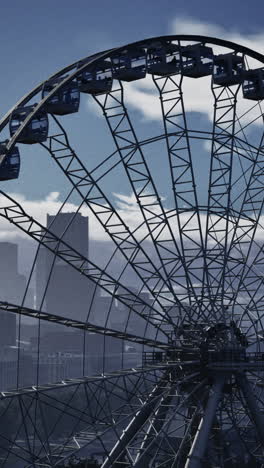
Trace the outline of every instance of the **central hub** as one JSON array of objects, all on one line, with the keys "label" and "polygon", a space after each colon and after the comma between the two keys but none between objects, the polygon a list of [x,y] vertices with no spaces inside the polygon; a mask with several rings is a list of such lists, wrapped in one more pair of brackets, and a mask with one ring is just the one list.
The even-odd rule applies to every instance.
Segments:
[{"label": "central hub", "polygon": [[202,368],[218,371],[236,372],[238,370],[263,370],[264,364],[264,353],[258,352],[246,352],[246,348],[248,347],[248,341],[246,337],[232,320],[229,325],[222,323],[207,328],[205,338],[200,345],[200,360]]},{"label": "central hub", "polygon": [[200,345],[201,363],[217,362],[231,362],[235,361],[238,362],[246,360],[246,347],[249,345],[246,337],[232,320],[229,325],[223,323],[219,323],[213,326],[209,327],[205,330],[205,337]]}]

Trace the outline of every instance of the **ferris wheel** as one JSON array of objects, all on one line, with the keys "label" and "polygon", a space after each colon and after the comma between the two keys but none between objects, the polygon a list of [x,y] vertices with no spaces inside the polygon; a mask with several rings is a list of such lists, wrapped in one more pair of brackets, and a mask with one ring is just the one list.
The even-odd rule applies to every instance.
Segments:
[{"label": "ferris wheel", "polygon": [[[19,338],[24,319],[35,321],[38,327],[36,369],[33,381],[24,386],[19,363],[23,354],[18,343],[17,388],[3,388],[1,394],[1,412],[0,449],[1,467],[151,467],[198,468],[203,467],[264,466],[264,379],[264,341],[263,239],[264,135],[262,101],[264,97],[264,56],[243,46],[219,39],[200,36],[183,35],[152,38],[98,53],[78,61],[51,76],[19,101],[1,121],[0,217],[35,242],[37,249],[22,304],[0,301],[1,310],[19,317]],[[54,223],[67,208],[68,195],[76,197],[71,220],[61,233],[34,217],[12,193],[18,193],[19,172],[32,148],[48,160],[52,171],[69,190],[54,217]],[[40,379],[42,323],[80,331],[84,338],[82,375],[46,382]],[[56,261],[73,270],[92,293],[81,319],[74,309],[68,316],[44,309],[45,298]],[[77,244],[71,245],[67,234],[81,210],[86,210],[102,242],[110,246],[105,256],[96,243],[91,255],[85,255]],[[51,259],[40,309],[25,306],[25,296],[41,251],[49,253]],[[92,336],[103,340],[102,367],[86,369],[86,341]],[[111,349],[120,342],[118,364],[114,364]],[[89,134],[89,119],[96,119],[97,135]],[[48,184],[45,173],[31,175],[40,184]],[[102,297],[108,298],[102,311]],[[134,351],[135,362],[129,361]],[[80,107],[80,95],[85,105]]]}]

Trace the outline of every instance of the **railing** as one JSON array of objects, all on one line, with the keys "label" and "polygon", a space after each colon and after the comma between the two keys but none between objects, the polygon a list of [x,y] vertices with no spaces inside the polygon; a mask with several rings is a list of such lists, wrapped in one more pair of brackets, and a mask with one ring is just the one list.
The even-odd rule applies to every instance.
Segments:
[{"label": "railing", "polygon": [[219,362],[247,362],[251,363],[258,362],[264,362],[264,353],[260,352],[247,352],[243,350],[232,350],[210,351],[201,354],[201,360],[205,361],[205,359],[208,363]]},{"label": "railing", "polygon": [[160,362],[164,362],[187,361],[197,361],[199,358],[199,350],[174,350],[169,351],[158,351],[144,352],[142,360],[144,365],[148,365]]},{"label": "railing", "polygon": [[144,351],[142,360],[144,365],[149,365],[161,362],[171,362],[180,361],[184,362],[201,360],[199,361],[204,365],[219,362],[249,362],[247,363],[264,362],[264,352],[249,352],[247,353],[244,349],[230,350],[227,349],[219,351],[206,351],[208,350],[201,351],[198,349],[196,350],[157,351],[145,352]]}]

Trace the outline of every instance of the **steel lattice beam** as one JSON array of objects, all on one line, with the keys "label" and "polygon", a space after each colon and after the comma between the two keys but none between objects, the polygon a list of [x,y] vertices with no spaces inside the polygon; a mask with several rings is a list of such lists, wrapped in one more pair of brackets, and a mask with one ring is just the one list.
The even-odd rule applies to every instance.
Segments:
[{"label": "steel lattice beam", "polygon": [[124,431],[121,437],[104,462],[101,468],[109,468],[113,466],[113,465],[124,451],[131,440],[146,422],[155,409],[167,388],[169,386],[167,376],[168,372],[161,378],[159,382],[150,394],[149,397],[138,413],[134,417]]},{"label": "steel lattice beam", "polygon": [[[223,302],[224,292],[224,276],[223,271],[226,271],[229,227],[229,219],[232,219],[231,187],[232,179],[235,127],[235,123],[237,95],[241,85],[235,86],[235,90],[229,87],[216,85],[212,85],[212,90],[214,97],[214,115],[212,145],[210,165],[210,173],[208,194],[205,245],[203,284],[202,298],[207,294],[210,299],[210,303],[213,308],[210,313],[215,314],[215,320],[225,321]],[[218,295],[222,301],[214,306],[215,299]],[[227,150],[226,145],[230,146],[230,150]],[[222,278],[218,278],[220,272]]]},{"label": "steel lattice beam", "polygon": [[216,411],[219,403],[221,399],[224,385],[226,378],[223,374],[215,377],[215,381],[211,389],[211,393],[209,396],[207,404],[191,448],[190,452],[188,456],[188,460],[185,465],[185,468],[202,468],[203,464],[203,461],[208,442],[211,429],[215,416]]},{"label": "steel lattice beam", "polygon": [[[192,157],[189,134],[187,127],[187,123],[182,88],[183,76],[179,74],[177,75],[162,77],[153,76],[153,80],[159,92],[164,127],[165,131],[167,151],[169,160],[170,172],[175,204],[175,208],[182,256],[186,273],[186,279],[189,297],[196,297],[197,301],[196,289],[193,284],[200,281],[197,274],[203,266],[201,253],[204,252],[201,223],[198,207],[198,201],[192,161]],[[168,130],[172,128],[176,129],[174,134]]]},{"label": "steel lattice beam", "polygon": [[[151,174],[145,157],[137,139],[135,131],[125,105],[123,84],[119,81],[117,87],[103,97],[94,96],[95,101],[100,105],[117,149],[130,185],[132,189],[137,201],[151,240],[163,269],[164,274],[170,285],[170,290],[177,304],[179,302],[174,290],[175,286],[180,286],[185,291],[183,299],[181,296],[181,301],[189,301],[189,295],[185,285],[188,274],[184,259],[167,218],[162,202]],[[124,143],[133,145],[131,150],[124,150],[123,146]],[[182,267],[184,272],[181,271]]]},{"label": "steel lattice beam", "polygon": [[236,380],[238,385],[241,389],[248,407],[257,431],[258,432],[260,443],[264,449],[264,418],[257,403],[256,398],[253,392],[250,384],[245,374],[239,373],[236,376]]},{"label": "steel lattice beam", "polygon": [[[82,274],[108,293],[112,297],[117,299],[130,309],[134,313],[143,318],[154,327],[167,336],[165,332],[158,327],[157,323],[163,321],[163,317],[160,319],[160,312],[131,291],[128,287],[124,285],[110,275],[104,270],[82,255],[76,250],[26,213],[22,207],[14,200],[2,191],[0,191],[2,197],[0,209],[0,216],[6,219],[53,253],[71,266],[81,274]],[[149,317],[149,313],[144,310],[151,310],[151,317]],[[155,321],[153,318],[155,314]]]},{"label": "steel lattice beam", "polygon": [[[179,362],[174,366],[170,363],[164,363],[152,365],[141,367],[136,367],[128,369],[124,369],[110,372],[106,372],[102,374],[88,377],[86,376],[78,378],[69,378],[55,383],[34,385],[17,389],[0,392],[0,399],[12,398],[20,395],[32,393],[39,393],[57,389],[67,388],[73,386],[88,382],[88,383],[93,382],[105,381],[115,379],[120,376],[130,376],[134,375],[139,374],[170,369],[173,367],[179,367],[184,366],[184,363]],[[191,362],[185,364],[190,367]],[[194,364],[198,363],[195,360]]]},{"label": "steel lattice beam", "polygon": [[[168,294],[165,293],[164,287],[170,289],[170,284],[162,275],[160,269],[157,268],[136,237],[125,224],[121,217],[100,186],[94,175],[90,173],[75,152],[69,143],[67,134],[58,119],[53,117],[62,133],[49,138],[49,145],[42,144],[48,151],[54,160],[63,172],[102,226],[126,260],[141,280],[143,284],[152,295],[154,290],[160,289],[159,296],[155,299],[170,322],[170,318],[163,306],[161,301],[162,297],[169,302]],[[183,310],[184,305],[176,298],[176,301]],[[132,151],[130,147],[125,150]]]},{"label": "steel lattice beam", "polygon": [[79,330],[102,334],[102,335],[109,336],[120,339],[146,345],[147,346],[160,348],[166,350],[172,347],[167,343],[140,337],[126,332],[119,331],[112,329],[93,324],[89,322],[84,322],[56,315],[33,309],[27,307],[9,303],[4,301],[0,301],[0,309],[7,312],[16,313],[14,314],[25,316],[50,322],[50,323],[54,323]]}]

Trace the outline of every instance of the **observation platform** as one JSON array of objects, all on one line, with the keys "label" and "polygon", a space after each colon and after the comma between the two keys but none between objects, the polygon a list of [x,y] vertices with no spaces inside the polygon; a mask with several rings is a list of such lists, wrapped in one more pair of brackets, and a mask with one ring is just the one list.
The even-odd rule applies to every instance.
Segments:
[{"label": "observation platform", "polygon": [[164,351],[144,352],[143,355],[143,365],[148,365],[158,363],[174,364],[178,362],[179,364],[199,364],[202,368],[206,368],[210,370],[219,370],[231,371],[242,370],[249,371],[251,370],[264,371],[264,353],[260,352],[245,352],[245,350],[231,350],[213,351],[201,352],[199,349],[193,350],[181,350],[162,352]]}]

